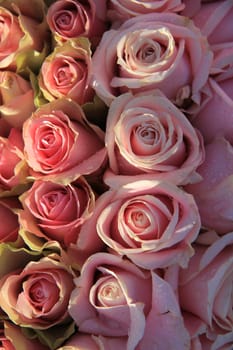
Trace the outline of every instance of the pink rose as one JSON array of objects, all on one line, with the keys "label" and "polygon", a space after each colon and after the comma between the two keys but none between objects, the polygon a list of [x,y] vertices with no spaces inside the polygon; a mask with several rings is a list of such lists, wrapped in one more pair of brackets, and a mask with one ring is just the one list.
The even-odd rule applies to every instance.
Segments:
[{"label": "pink rose", "polygon": [[119,21],[123,22],[128,19],[142,14],[161,12],[178,12],[182,10],[184,6],[181,0],[148,0],[144,1],[134,0],[110,0],[107,7],[108,11],[107,12],[107,17],[114,23]]},{"label": "pink rose", "polygon": [[231,210],[233,203],[232,198],[233,187],[232,189],[233,167],[233,149],[231,144],[224,138],[217,138],[205,146],[206,156],[204,163],[198,168],[198,173],[202,176],[202,180],[198,183],[185,186],[186,190],[193,195],[197,204],[201,218],[202,225],[207,228],[216,230],[218,233],[223,234],[233,230],[233,223],[232,210]]},{"label": "pink rose", "polygon": [[20,203],[18,201],[16,197],[11,197],[9,198],[4,198],[0,199],[0,220],[1,224],[0,229],[0,243],[5,242],[13,242],[17,240],[18,236],[19,226],[18,217],[15,211],[17,209],[20,207]]},{"label": "pink rose", "polygon": [[138,180],[140,174],[155,174],[157,179],[168,180],[178,184],[195,181],[198,176],[195,171],[198,166],[202,163],[204,155],[204,150],[201,135],[196,131],[183,113],[164,96],[159,93],[147,94],[140,94],[133,97],[131,93],[127,93],[118,97],[111,103],[108,114],[107,119],[105,142],[109,158],[109,169],[105,177],[105,181],[112,186],[114,182],[117,187],[120,182],[129,181],[129,176],[136,175]]},{"label": "pink rose", "polygon": [[[226,343],[232,346],[233,339],[232,294],[233,272],[233,257],[232,253],[233,243],[233,232],[229,233],[222,237],[218,237],[212,232],[204,234],[204,238],[200,237],[203,242],[206,234],[210,243],[205,244],[201,243],[195,245],[195,254],[191,259],[187,268],[180,271],[179,298],[180,304],[182,309],[190,313],[186,323],[190,333],[200,337],[200,342],[203,337],[208,345],[208,341],[212,346],[202,348],[207,349],[231,349],[231,347],[220,347]],[[206,327],[206,329],[201,326],[201,321]],[[197,317],[196,321],[193,317]],[[201,335],[205,332],[205,336]]]},{"label": "pink rose", "polygon": [[147,90],[151,91],[157,88],[163,91],[168,98],[175,102],[178,106],[187,107],[192,102],[199,104],[200,96],[200,91],[205,84],[208,77],[212,60],[212,54],[209,49],[207,41],[200,31],[193,23],[185,17],[172,13],[151,13],[153,14],[140,15],[125,21],[123,25],[117,29],[112,29],[105,32],[93,56],[93,75],[92,84],[97,94],[108,106],[116,96],[126,91],[138,92]]},{"label": "pink rose", "polygon": [[1,1],[0,14],[1,21],[0,48],[0,68],[5,69],[7,68],[11,70],[21,69],[27,67],[34,69],[40,64],[39,60],[43,50],[45,47],[45,42],[48,38],[48,28],[45,19],[45,6],[42,0],[31,0],[30,6],[26,5],[22,1],[18,0],[13,1],[7,0]]},{"label": "pink rose", "polygon": [[8,71],[0,71],[0,90],[1,102],[0,109],[1,117],[12,127],[18,128],[22,128],[23,123],[32,113],[35,109],[34,100],[34,93],[30,82],[26,80],[16,73]]},{"label": "pink rose", "polygon": [[24,146],[26,160],[28,164],[34,172],[33,175],[37,177],[42,177],[51,180],[55,179],[67,184],[81,175],[92,173],[101,167],[105,158],[106,154],[104,146],[104,134],[102,130],[96,126],[89,123],[86,119],[83,111],[80,106],[73,101],[66,99],[58,99],[44,105],[37,109],[32,115],[24,124],[23,129]]},{"label": "pink rose", "polygon": [[51,101],[57,98],[68,97],[81,104],[91,100],[93,96],[93,93],[90,84],[91,57],[91,53],[88,41],[82,39],[78,40],[70,40],[61,46],[57,46],[51,54],[47,56],[41,67],[39,78],[39,86],[45,98],[49,101]]},{"label": "pink rose", "polygon": [[13,190],[18,186],[27,182],[26,178],[27,172],[27,168],[25,164],[24,159],[23,151],[24,145],[21,132],[18,129],[12,128],[8,137],[0,137],[0,193],[3,192]]},{"label": "pink rose", "polygon": [[[23,228],[21,234],[30,247],[30,242],[35,235],[43,243],[47,241],[55,240],[61,243],[62,246],[67,248],[72,242],[79,246],[78,242],[83,240],[79,235],[80,229],[91,216],[95,205],[95,196],[91,188],[85,179],[81,177],[78,180],[68,185],[59,184],[47,181],[36,180],[28,191],[24,192],[20,197],[24,210],[19,212],[20,223]],[[102,245],[98,237],[90,232],[89,237],[84,237],[89,243],[88,251],[96,251]]]},{"label": "pink rose", "polygon": [[200,220],[198,210],[193,197],[171,183],[159,181],[155,179],[146,179],[128,183],[120,188],[110,190],[105,192],[97,199],[95,209],[93,215],[82,229],[86,232],[92,232],[97,230],[97,233],[110,250],[122,256],[126,256],[137,265],[147,269],[151,269],[168,266],[176,263],[182,266],[186,266],[190,257],[194,253],[191,244],[196,238],[200,229]]},{"label": "pink rose", "polygon": [[47,329],[64,321],[68,318],[67,310],[70,294],[73,288],[73,275],[68,267],[60,262],[48,257],[44,257],[37,261],[31,261],[20,271],[12,272],[2,278],[0,282],[0,303],[3,310],[15,324],[25,327],[31,327],[35,329]]},{"label": "pink rose", "polygon": [[51,4],[48,10],[47,15],[47,21],[51,31],[56,36],[58,40],[68,40],[72,38],[76,38],[82,36],[87,37],[95,41],[96,37],[100,37],[106,28],[105,19],[106,8],[105,0],[89,0],[85,1],[73,0],[58,0]]},{"label": "pink rose", "polygon": [[128,261],[107,253],[96,253],[89,258],[83,266],[80,276],[75,281],[76,286],[72,292],[69,307],[69,312],[81,332],[110,337],[127,337],[127,350],[135,350],[152,349],[156,346],[161,350],[166,350],[171,348],[179,350],[184,350],[188,348],[189,344],[189,338],[186,330],[184,327],[177,300],[173,290],[169,283],[159,275],[153,271],[144,272]]}]

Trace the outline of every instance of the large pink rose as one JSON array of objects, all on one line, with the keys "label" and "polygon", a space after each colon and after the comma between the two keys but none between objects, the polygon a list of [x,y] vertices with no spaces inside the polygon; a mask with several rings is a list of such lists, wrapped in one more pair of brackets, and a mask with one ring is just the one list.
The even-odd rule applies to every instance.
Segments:
[{"label": "large pink rose", "polygon": [[49,8],[47,14],[47,21],[51,31],[54,35],[58,36],[58,40],[67,40],[81,36],[87,37],[95,41],[95,38],[101,36],[106,27],[105,20],[106,7],[105,0],[59,0],[52,3]]},{"label": "large pink rose", "polygon": [[3,310],[15,324],[26,327],[31,327],[35,329],[47,329],[64,321],[68,318],[67,310],[70,294],[73,288],[73,275],[68,267],[64,264],[46,256],[38,261],[31,261],[20,271],[12,272],[2,278],[0,282],[1,287],[0,292],[0,303]]},{"label": "large pink rose", "polygon": [[0,110],[1,116],[9,125],[9,129],[11,125],[11,127],[18,128],[22,128],[23,123],[32,113],[35,109],[34,100],[34,93],[30,82],[26,80],[18,74],[13,72],[7,71],[0,71]]},{"label": "large pink rose", "polygon": [[27,168],[25,164],[23,152],[24,145],[22,137],[22,133],[16,128],[12,128],[8,137],[0,137],[0,193],[14,189],[19,185],[27,182],[26,178],[27,172]]},{"label": "large pink rose", "polygon": [[175,102],[178,106],[186,107],[192,102],[199,104],[200,100],[200,91],[206,82],[208,77],[212,60],[212,54],[210,50],[206,39],[192,21],[182,16],[172,13],[154,13],[137,16],[126,21],[117,29],[112,29],[105,32],[96,51],[93,56],[93,87],[98,95],[108,106],[115,97],[126,91],[139,92],[137,91],[153,90],[157,88],[163,91],[168,98]]},{"label": "large pink rose", "polygon": [[176,263],[182,266],[186,266],[193,251],[191,244],[196,238],[200,229],[200,220],[198,210],[193,197],[171,183],[159,181],[157,179],[133,181],[117,189],[107,191],[97,199],[95,209],[93,215],[82,229],[86,232],[97,230],[98,235],[110,249],[112,251],[123,256],[126,256],[136,264],[147,269],[168,266]]},{"label": "large pink rose", "polygon": [[68,99],[57,99],[38,108],[24,124],[23,129],[24,146],[26,160],[28,164],[34,172],[35,176],[40,177],[42,176],[47,179],[58,179],[63,182],[68,183],[81,175],[92,173],[101,167],[105,158],[106,154],[104,146],[104,134],[102,130],[96,126],[89,123],[86,119],[83,111],[79,105]]},{"label": "large pink rose", "polygon": [[68,97],[81,104],[91,100],[93,96],[93,91],[90,85],[91,57],[91,53],[88,41],[81,39],[79,40],[70,40],[61,46],[57,46],[51,54],[46,57],[41,67],[38,82],[39,82],[39,86],[45,98],[49,101],[51,101],[57,98]]},{"label": "large pink rose", "polygon": [[[91,188],[85,179],[81,177],[77,180],[67,186],[47,181],[36,180],[28,191],[19,196],[25,210],[19,212],[20,223],[23,228],[21,234],[30,246],[34,236],[41,240],[41,244],[48,241],[54,240],[60,242],[63,247],[68,247],[71,243],[75,243],[79,247],[78,240],[82,241],[82,237],[79,237],[80,229],[91,216],[95,205],[95,196]],[[89,243],[86,252],[97,251],[102,245],[98,237],[90,232],[89,237],[85,233],[85,238]]]},{"label": "large pink rose", "polygon": [[[211,345],[202,348],[205,349],[231,349],[233,342],[233,335],[232,331],[233,327],[232,298],[233,270],[233,257],[232,253],[233,243],[233,233],[231,232],[220,238],[213,232],[208,232],[200,236],[201,242],[195,244],[195,254],[191,259],[188,268],[180,270],[179,295],[179,299],[181,308],[189,313],[186,322],[189,332],[194,339],[200,337],[199,341]],[[220,347],[226,343],[226,347]]]},{"label": "large pink rose", "polygon": [[126,350],[134,350],[153,349],[155,345],[161,350],[166,350],[171,348],[179,350],[184,350],[188,348],[189,344],[189,338],[183,324],[183,320],[181,316],[179,306],[174,292],[170,284],[164,279],[156,273],[152,271],[144,272],[128,261],[107,253],[96,253],[89,258],[83,266],[80,276],[75,281],[76,286],[72,292],[69,307],[69,312],[81,332],[110,337],[128,337]]},{"label": "large pink rose", "polygon": [[193,195],[197,204],[201,218],[202,225],[207,228],[216,230],[218,233],[223,234],[233,230],[233,218],[231,209],[233,204],[233,187],[232,183],[233,175],[233,146],[224,138],[217,138],[205,146],[206,156],[204,163],[198,168],[198,173],[202,176],[202,180],[198,183],[185,186],[186,190]]},{"label": "large pink rose", "polygon": [[196,131],[183,113],[164,96],[159,93],[143,94],[133,96],[130,92],[117,97],[111,104],[108,113],[107,120],[105,142],[109,158],[109,170],[105,176],[105,181],[109,184],[119,186],[119,182],[129,181],[129,176],[136,175],[138,180],[140,174],[155,174],[157,179],[168,180],[178,184],[195,181],[198,176],[195,170],[202,163],[204,156],[204,150],[201,135]]},{"label": "large pink rose", "polygon": [[0,199],[0,220],[1,224],[0,229],[0,243],[5,242],[13,242],[17,240],[18,236],[19,226],[18,217],[15,210],[19,208],[20,204],[17,198],[15,197],[12,197],[8,198],[4,198]]}]

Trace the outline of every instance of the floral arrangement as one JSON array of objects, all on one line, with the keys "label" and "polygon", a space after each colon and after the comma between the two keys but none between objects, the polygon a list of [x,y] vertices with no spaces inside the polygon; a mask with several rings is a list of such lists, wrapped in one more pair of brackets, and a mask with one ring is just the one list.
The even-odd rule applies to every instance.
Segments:
[{"label": "floral arrangement", "polygon": [[10,350],[78,350],[232,350],[233,346],[233,133],[233,0],[206,1],[176,0],[13,0],[0,0],[0,245],[0,303],[1,329],[0,348]]}]

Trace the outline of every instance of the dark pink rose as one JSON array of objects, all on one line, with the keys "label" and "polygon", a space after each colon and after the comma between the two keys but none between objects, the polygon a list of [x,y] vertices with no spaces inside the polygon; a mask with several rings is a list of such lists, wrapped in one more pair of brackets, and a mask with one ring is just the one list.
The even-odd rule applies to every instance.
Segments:
[{"label": "dark pink rose", "polygon": [[123,256],[126,256],[136,264],[147,269],[151,269],[168,266],[176,263],[182,266],[186,266],[190,257],[194,253],[191,244],[196,238],[200,229],[200,220],[198,210],[193,197],[171,183],[161,181],[154,179],[148,180],[147,178],[144,180],[133,181],[117,189],[111,189],[103,194],[97,199],[95,209],[93,215],[81,230],[88,232],[96,231],[105,244],[109,247],[111,251]]},{"label": "dark pink rose", "polygon": [[34,172],[34,176],[41,177],[51,180],[59,180],[66,184],[79,177],[80,175],[92,173],[101,167],[105,158],[106,154],[104,146],[104,134],[102,130],[96,126],[88,123],[83,111],[79,105],[68,99],[57,99],[38,108],[24,124],[23,129],[23,136],[25,145],[24,149],[27,163]]},{"label": "dark pink rose", "polygon": [[58,40],[68,40],[72,38],[76,38],[82,36],[87,37],[91,39],[101,36],[106,27],[105,21],[106,13],[106,7],[105,0],[59,0],[52,3],[49,8],[47,14],[47,21],[51,31],[56,36],[58,36]]},{"label": "dark pink rose", "polygon": [[0,282],[0,301],[2,309],[15,324],[25,327],[30,327],[36,329],[47,329],[68,319],[67,308],[71,292],[73,288],[73,275],[68,267],[64,264],[48,257],[44,257],[37,261],[30,261],[21,271],[13,272],[3,277]]},{"label": "dark pink rose", "polygon": [[91,100],[93,96],[93,92],[90,83],[91,59],[91,55],[90,46],[87,40],[83,39],[78,40],[69,40],[61,46],[57,46],[51,54],[47,56],[42,65],[40,70],[39,79],[38,77],[39,86],[45,98],[49,101],[51,101],[57,98],[68,97],[81,104]]},{"label": "dark pink rose", "polygon": [[7,71],[0,71],[0,110],[1,116],[11,127],[18,128],[22,128],[23,123],[32,113],[35,109],[34,100],[34,93],[30,82],[26,80],[18,74],[13,72]]},{"label": "dark pink rose", "polygon": [[178,184],[192,182],[199,178],[195,170],[202,163],[204,156],[204,150],[200,133],[197,132],[184,114],[164,96],[158,92],[151,94],[141,94],[133,96],[129,92],[118,97],[111,103],[107,117],[105,141],[109,159],[109,169],[105,176],[105,181],[109,184],[113,186],[113,181],[118,188],[119,183],[129,180],[129,176],[136,175],[138,180],[140,174],[148,174],[151,178],[151,174],[155,174],[157,179],[168,180]]},{"label": "dark pink rose", "polygon": [[18,129],[12,128],[8,137],[0,137],[0,193],[5,191],[9,191],[22,183],[26,183],[26,177],[27,173],[26,168],[27,168],[25,164],[23,152],[24,145],[22,137],[22,133]]},{"label": "dark pink rose", "polygon": [[[72,243],[78,243],[82,239],[79,235],[80,229],[91,216],[95,205],[95,196],[91,188],[85,179],[81,177],[78,180],[68,185],[59,184],[47,181],[36,180],[28,191],[24,192],[20,197],[24,210],[19,213],[20,221],[24,232],[21,233],[26,240],[30,242],[31,235],[39,238],[42,242],[54,240],[60,242],[62,246],[67,247]],[[89,250],[95,251],[100,247],[100,243],[98,237],[90,232],[89,243]]]},{"label": "dark pink rose", "polygon": [[189,344],[189,338],[186,329],[184,328],[183,321],[175,294],[171,286],[164,278],[153,271],[144,272],[128,261],[107,253],[96,253],[89,258],[83,266],[80,276],[75,281],[76,286],[72,292],[69,307],[69,312],[81,332],[110,337],[128,337],[126,350],[135,350],[152,349],[155,345],[161,350],[166,350],[171,348],[179,350],[184,350],[188,348]]},{"label": "dark pink rose", "polygon": [[207,97],[200,110],[194,117],[192,121],[193,126],[200,130],[204,139],[205,143],[209,143],[213,141],[216,137],[225,137],[229,141],[233,143],[233,76],[232,78],[218,82],[213,79],[209,79],[209,96]]},{"label": "dark pink rose", "polygon": [[[209,242],[204,244],[205,234],[203,239],[201,235],[202,243],[195,243],[195,254],[191,259],[187,268],[180,271],[179,294],[179,300],[182,310],[186,311],[191,314],[185,315],[187,328],[192,338],[198,338],[201,343],[203,338],[208,345],[208,341],[211,345],[202,349],[230,349],[229,345],[232,344],[233,338],[232,330],[233,326],[232,303],[233,261],[232,249],[233,247],[233,233],[231,232],[221,237],[221,238],[212,232],[206,234]],[[225,344],[229,344],[225,347],[220,346]]]},{"label": "dark pink rose", "polygon": [[192,102],[199,104],[200,100],[200,91],[205,84],[208,77],[212,60],[212,53],[209,48],[207,40],[193,22],[185,17],[172,13],[155,13],[137,16],[126,21],[117,29],[112,29],[105,32],[93,56],[93,75],[92,84],[97,94],[108,106],[114,98],[124,92],[128,91],[137,92],[141,91],[159,89],[163,91],[167,97],[180,106],[186,107]]},{"label": "dark pink rose", "polygon": [[233,218],[231,209],[233,204],[232,199],[232,194],[233,190],[232,186],[233,170],[233,149],[231,144],[224,138],[217,138],[205,146],[206,156],[204,163],[198,168],[198,173],[202,176],[202,180],[198,183],[185,186],[186,190],[193,195],[197,204],[201,218],[202,225],[207,228],[216,230],[218,233],[223,234],[233,230]]},{"label": "dark pink rose", "polygon": [[13,242],[17,240],[18,236],[19,227],[18,216],[16,213],[16,209],[20,208],[20,204],[16,197],[10,197],[8,198],[1,198],[0,201],[0,220],[1,224],[0,229],[0,242]]}]

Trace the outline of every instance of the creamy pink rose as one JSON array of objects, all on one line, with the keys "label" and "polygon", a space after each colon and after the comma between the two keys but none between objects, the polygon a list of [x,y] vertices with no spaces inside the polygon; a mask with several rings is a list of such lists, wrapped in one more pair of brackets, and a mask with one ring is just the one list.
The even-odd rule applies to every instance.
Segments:
[{"label": "creamy pink rose", "polygon": [[68,267],[60,262],[45,256],[38,261],[31,261],[20,271],[12,272],[1,279],[0,283],[1,287],[0,292],[0,301],[2,309],[15,324],[26,327],[31,327],[35,329],[47,329],[68,319],[67,308],[71,292],[73,288],[73,275]]},{"label": "creamy pink rose", "polygon": [[233,217],[232,213],[233,197],[232,195],[233,191],[232,181],[233,177],[233,149],[231,144],[225,138],[218,138],[206,145],[205,149],[206,153],[206,157],[204,162],[198,169],[198,173],[204,178],[198,183],[185,186],[186,190],[193,195],[197,204],[201,218],[202,225],[210,229],[215,229],[218,233],[223,234],[233,230]]},{"label": "creamy pink rose", "polygon": [[9,198],[4,198],[0,199],[0,220],[1,224],[0,229],[0,242],[13,242],[17,240],[18,236],[19,226],[18,217],[15,211],[17,209],[20,207],[20,203],[16,197],[11,197]]},{"label": "creamy pink rose", "polygon": [[96,202],[96,206],[92,217],[88,221],[82,229],[86,232],[92,232],[96,229],[99,236],[110,249],[112,251],[122,256],[126,256],[136,264],[147,269],[151,269],[168,266],[177,263],[182,266],[186,266],[190,257],[194,253],[191,244],[196,238],[200,229],[200,220],[198,210],[193,197],[171,183],[161,181],[154,179],[146,180],[133,181],[119,188],[107,191],[98,198]]},{"label": "creamy pink rose", "polygon": [[0,71],[0,109],[1,117],[12,127],[18,128],[22,128],[23,123],[32,113],[35,109],[34,100],[34,93],[30,82],[26,80],[16,73],[8,71]]},{"label": "creamy pink rose", "polygon": [[209,49],[207,41],[200,31],[193,23],[185,17],[172,13],[154,13],[137,16],[128,20],[118,29],[112,29],[105,32],[96,51],[93,56],[93,75],[92,84],[97,94],[108,106],[115,97],[126,91],[138,92],[157,88],[163,91],[168,98],[175,102],[178,106],[187,107],[191,102],[200,103],[200,91],[206,82],[208,77],[212,60],[212,53]]},{"label": "creamy pink rose", "polygon": [[147,94],[140,94],[133,97],[131,93],[127,93],[118,97],[111,103],[107,117],[105,141],[109,159],[109,169],[105,176],[105,181],[111,185],[119,186],[119,183],[129,180],[131,175],[137,175],[138,180],[140,174],[155,174],[157,179],[168,180],[178,184],[195,181],[198,176],[195,170],[202,163],[204,156],[204,150],[201,135],[196,131],[183,113],[164,96],[159,93]]},{"label": "creamy pink rose", "polygon": [[57,99],[38,108],[24,124],[23,129],[24,146],[26,160],[28,164],[34,172],[34,176],[41,177],[51,180],[55,179],[67,184],[81,175],[92,173],[101,167],[105,158],[106,154],[104,146],[104,134],[102,130],[96,126],[89,123],[85,117],[84,113],[80,106],[73,101],[66,99]]},{"label": "creamy pink rose", "polygon": [[27,168],[25,164],[24,159],[23,151],[24,145],[22,137],[22,133],[18,129],[12,128],[8,137],[0,137],[0,193],[5,191],[9,191],[12,189],[16,188],[16,186],[27,182],[26,178],[27,172]]},{"label": "creamy pink rose", "polygon": [[184,5],[181,0],[148,0],[144,1],[136,0],[110,0],[107,4],[107,16],[110,21],[114,23],[118,22],[122,22],[132,17],[139,16],[137,15],[143,14],[161,12],[177,12],[181,11],[184,7]]},{"label": "creamy pink rose", "polygon": [[[220,238],[212,232],[207,233],[209,244],[196,243],[195,248],[195,254],[191,259],[188,268],[180,270],[179,299],[181,307],[184,311],[191,313],[186,320],[186,325],[192,337],[199,334],[200,340],[204,339],[208,345],[208,341],[212,346],[202,348],[207,349],[230,349],[229,345],[233,343],[233,336],[232,332],[233,326],[232,301],[233,263],[232,247],[233,249],[233,232],[229,233]],[[228,347],[222,347],[220,346],[228,343]],[[201,324],[201,321],[206,326],[206,330]],[[197,317],[196,321],[193,317]]]},{"label": "creamy pink rose", "polygon": [[88,41],[82,39],[78,40],[70,40],[61,46],[57,46],[49,56],[48,55],[42,65],[38,80],[39,86],[45,98],[49,101],[51,101],[57,98],[68,97],[81,104],[91,100],[93,96],[93,91],[90,85],[91,57],[91,53]]},{"label": "creamy pink rose", "polygon": [[81,332],[110,337],[128,337],[126,350],[134,350],[153,349],[155,345],[161,350],[166,350],[171,348],[179,350],[185,350],[189,345],[189,338],[184,327],[177,300],[173,290],[169,283],[156,273],[152,271],[144,272],[128,261],[107,253],[98,253],[91,256],[83,266],[80,276],[75,281],[76,286],[71,295],[69,307],[69,312]]},{"label": "creamy pink rose", "polygon": [[[79,236],[80,229],[91,216],[95,205],[95,196],[91,188],[85,179],[81,177],[78,180],[68,185],[57,184],[49,181],[36,180],[28,191],[24,192],[20,197],[24,210],[19,213],[20,222],[23,229],[22,235],[30,246],[30,241],[35,236],[43,242],[54,240],[60,242],[63,247],[67,247],[72,243],[77,243],[83,238]],[[96,251],[102,246],[98,237],[90,232],[89,238],[85,237],[89,242],[89,247],[88,251]]]},{"label": "creamy pink rose", "polygon": [[216,137],[224,137],[232,143],[233,143],[233,76],[232,78],[218,82],[213,79],[209,79],[209,95],[204,102],[200,110],[194,117],[192,121],[193,126],[199,129],[204,139],[205,143],[209,143],[213,141]]},{"label": "creamy pink rose", "polygon": [[67,40],[81,36],[89,37],[92,41],[96,37],[100,37],[104,31],[106,27],[105,21],[106,11],[106,7],[105,0],[88,0],[84,1],[74,0],[58,0],[51,4],[48,10],[47,15],[47,21],[49,26],[52,33],[58,36],[58,40]]},{"label": "creamy pink rose", "polygon": [[9,0],[2,0],[0,8],[1,29],[0,40],[0,68],[13,70],[25,68],[26,66],[35,69],[38,67],[40,56],[45,46],[45,42],[48,38],[48,28],[45,19],[45,6],[42,0],[31,0],[30,6],[20,0],[11,1]]}]

